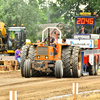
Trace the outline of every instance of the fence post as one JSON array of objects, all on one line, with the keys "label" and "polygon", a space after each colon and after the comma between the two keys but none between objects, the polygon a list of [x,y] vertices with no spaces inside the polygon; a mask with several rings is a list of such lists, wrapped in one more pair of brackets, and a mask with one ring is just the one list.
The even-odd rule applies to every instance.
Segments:
[{"label": "fence post", "polygon": [[74,82],[76,83],[73,83],[73,88],[74,100],[76,100],[76,94],[78,94],[78,83]]},{"label": "fence post", "polygon": [[9,100],[17,100],[17,91],[11,90],[13,91],[9,91]]}]

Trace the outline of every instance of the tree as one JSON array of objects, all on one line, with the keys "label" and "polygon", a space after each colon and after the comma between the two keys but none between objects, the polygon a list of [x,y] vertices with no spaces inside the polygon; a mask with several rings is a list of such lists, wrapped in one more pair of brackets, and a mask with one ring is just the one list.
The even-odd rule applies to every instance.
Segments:
[{"label": "tree", "polygon": [[1,20],[3,16],[2,12],[1,8],[2,10],[1,4],[2,6],[2,1],[4,0],[0,0],[0,18]]},{"label": "tree", "polygon": [[[71,23],[69,24],[71,28],[72,26],[74,30],[74,25],[70,22],[73,22],[73,15],[78,16],[79,16],[79,13],[82,12],[83,12],[79,7],[81,5],[87,5],[84,10],[84,12],[92,12],[91,13],[91,15],[94,16],[93,13],[96,12],[98,13],[96,14],[100,14],[99,8],[100,10],[99,4],[100,6],[100,1],[98,0],[93,1],[95,0],[57,0],[58,5],[59,3],[59,7],[61,14],[62,17],[63,15],[63,22],[66,24]],[[98,18],[98,20],[96,22],[96,26],[100,26],[100,18]],[[88,31],[91,31],[88,27],[86,27],[90,30]],[[94,32],[95,34],[95,29]]]},{"label": "tree", "polygon": [[39,28],[38,26],[39,16],[39,7],[37,3],[37,0],[34,0],[34,3],[33,0],[28,0],[28,2],[21,0],[2,0],[1,10],[2,10],[3,17],[1,17],[1,20],[6,23],[7,26],[9,27],[13,25],[14,24],[17,26],[21,26],[22,22],[23,23],[27,30],[27,38],[31,39],[32,42],[35,42],[37,38],[37,32]]},{"label": "tree", "polygon": [[62,22],[63,19],[62,18],[61,11],[58,5],[57,7],[57,4],[52,2],[50,2],[50,3],[50,8],[49,6],[50,15],[50,19],[51,23],[55,23]]}]

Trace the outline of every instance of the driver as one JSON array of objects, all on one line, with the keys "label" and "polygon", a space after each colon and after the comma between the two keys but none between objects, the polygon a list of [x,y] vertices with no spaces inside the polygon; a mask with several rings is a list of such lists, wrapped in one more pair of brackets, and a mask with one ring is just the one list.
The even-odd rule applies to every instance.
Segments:
[{"label": "driver", "polygon": [[[55,45],[53,44],[57,43],[55,41],[55,39],[52,35],[51,37],[51,32],[50,35],[50,43],[52,43],[54,55],[55,55]],[[42,42],[42,43],[47,42],[48,44],[48,35]]]},{"label": "driver", "polygon": [[[55,44],[55,38],[53,36],[52,37],[50,33],[50,43]],[[48,44],[48,37],[46,37],[42,42],[42,43],[47,42]]]},{"label": "driver", "polygon": [[82,27],[81,25],[81,31],[80,29],[79,34],[87,34],[88,32],[83,25]]},{"label": "driver", "polygon": [[14,48],[17,49],[19,41],[18,36],[18,34],[15,34],[15,38],[14,41],[15,39]]}]

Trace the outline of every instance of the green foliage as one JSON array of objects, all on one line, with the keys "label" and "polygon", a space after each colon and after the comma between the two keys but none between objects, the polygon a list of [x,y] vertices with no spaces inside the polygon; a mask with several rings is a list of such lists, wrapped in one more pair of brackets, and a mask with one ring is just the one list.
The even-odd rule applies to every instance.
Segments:
[{"label": "green foliage", "polygon": [[0,0],[0,20],[1,22],[1,18],[3,17],[2,11],[2,9],[1,5],[3,0]]},{"label": "green foliage", "polygon": [[39,34],[38,38],[37,39],[41,41],[42,41],[42,34]]},{"label": "green foliage", "polygon": [[74,27],[74,24],[75,23],[72,22],[68,23],[68,26],[63,26],[65,25],[61,26],[62,28],[61,29],[63,32],[63,37],[61,38],[72,38],[72,36],[74,33],[74,28],[73,29],[72,24]]},{"label": "green foliage", "polygon": [[38,25],[39,17],[39,7],[37,1],[38,0],[34,0],[34,3],[33,0],[28,0],[28,2],[25,2],[25,0],[24,1],[22,0],[3,0],[1,1],[0,2],[1,2],[0,5],[1,10],[0,11],[3,11],[1,12],[0,13],[1,14],[3,15],[1,16],[0,17],[1,21],[5,23],[6,23],[7,26],[10,27],[14,24],[16,25],[14,26],[21,26],[21,24],[24,24],[25,28],[26,26],[27,32],[27,38],[31,39],[32,42],[35,42],[37,38],[37,33],[39,29]]},{"label": "green foliage", "polygon": [[51,23],[55,23],[62,22],[62,16],[61,15],[59,6],[56,5],[58,4],[50,2],[50,8],[49,6],[50,14],[50,19]]},{"label": "green foliage", "polygon": [[[63,17],[63,22],[69,26],[70,30],[72,30],[74,29],[73,18],[72,20],[73,15],[78,16],[79,16],[79,13],[82,12],[83,12],[79,7],[79,5],[83,4],[81,5],[87,5],[84,10],[84,12],[91,12],[92,16],[94,16],[93,13],[96,12],[97,12],[98,15],[100,15],[100,5],[99,7],[100,3],[100,0],[57,0],[57,2],[59,5],[59,9],[62,9],[60,11]],[[97,26],[100,26],[100,19],[99,17],[96,21],[96,27],[94,27],[94,32],[93,32],[95,35],[95,30]],[[86,27],[91,34],[92,32],[92,28],[90,27]],[[65,31],[66,37],[67,37],[71,36],[72,32],[70,31],[70,32],[68,35]]]},{"label": "green foliage", "polygon": [[[98,15],[100,15],[100,0],[58,0],[54,3],[49,0],[0,0],[0,20],[5,23],[6,23],[7,27],[11,27],[14,23],[17,26],[21,26],[22,22],[23,23],[27,30],[27,38],[31,39],[32,42],[36,42],[37,39],[39,39],[41,40],[42,35],[37,36],[38,31],[41,30],[39,26],[39,24],[55,23],[59,23],[60,22],[68,25],[68,27],[63,27],[62,29],[64,32],[64,37],[71,38],[71,37],[74,32],[74,24],[73,15],[78,16],[80,12],[82,12],[79,7],[79,5],[83,4],[88,6],[84,9],[84,12],[91,12],[93,17],[93,12],[97,12]],[[96,23],[96,26],[100,26],[100,19],[99,17]],[[86,27],[89,31],[91,31],[90,28]],[[69,30],[71,31],[66,31]],[[95,29],[94,32],[95,34]]]},{"label": "green foliage", "polygon": [[43,23],[42,24],[48,23],[48,18],[47,9],[49,8],[46,7],[44,7],[40,9],[40,17],[39,24]]}]

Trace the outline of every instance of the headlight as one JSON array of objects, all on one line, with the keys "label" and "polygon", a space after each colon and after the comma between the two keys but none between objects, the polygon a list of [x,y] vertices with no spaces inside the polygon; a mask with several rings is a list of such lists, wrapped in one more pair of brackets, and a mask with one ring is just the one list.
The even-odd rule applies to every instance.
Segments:
[{"label": "headlight", "polygon": [[48,56],[45,56],[45,59],[48,59]]},{"label": "headlight", "polygon": [[37,59],[40,59],[40,56],[37,56]]}]

